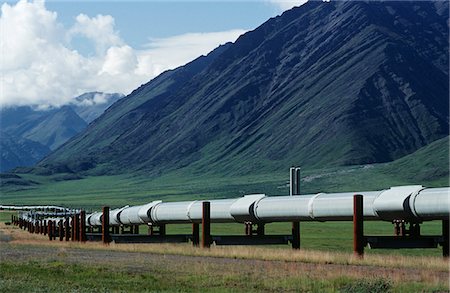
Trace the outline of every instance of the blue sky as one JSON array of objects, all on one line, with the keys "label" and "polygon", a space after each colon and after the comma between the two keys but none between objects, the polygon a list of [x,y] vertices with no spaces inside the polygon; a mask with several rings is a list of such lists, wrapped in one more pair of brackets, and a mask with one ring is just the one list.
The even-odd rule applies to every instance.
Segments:
[{"label": "blue sky", "polygon": [[254,29],[265,21],[281,12],[280,7],[271,3],[262,1],[249,1],[245,2],[235,1],[221,2],[210,1],[206,2],[180,1],[154,1],[120,2],[90,2],[84,1],[76,4],[66,1],[51,1],[46,4],[48,9],[56,11],[62,23],[68,27],[72,24],[76,16],[82,13],[92,16],[99,14],[107,14],[114,17],[116,26],[121,36],[128,44],[137,47],[147,42],[151,38],[159,38],[177,35],[190,32],[200,32],[223,31],[234,29],[243,29],[247,30]]},{"label": "blue sky", "polygon": [[219,45],[230,41],[234,42],[242,34],[257,27],[268,19],[282,13],[282,11],[300,4],[306,0],[214,1],[76,1],[58,1],[23,0],[2,2],[0,21],[0,46],[2,58],[0,58],[0,77],[1,83],[0,106],[31,105],[43,107],[64,105],[73,102],[73,98],[86,92],[92,91],[129,93],[134,89],[150,80],[166,70],[175,68],[211,51]]}]

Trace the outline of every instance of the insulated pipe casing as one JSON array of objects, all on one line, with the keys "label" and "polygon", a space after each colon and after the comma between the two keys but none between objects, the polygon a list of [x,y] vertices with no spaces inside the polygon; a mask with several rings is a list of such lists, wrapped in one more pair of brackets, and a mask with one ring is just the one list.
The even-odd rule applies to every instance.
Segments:
[{"label": "insulated pipe casing", "polygon": [[[449,187],[424,189],[421,185],[394,187],[387,190],[376,191],[333,193],[327,194],[323,193],[298,196],[277,196],[267,197],[263,194],[251,195],[236,199],[211,200],[211,222],[254,222],[252,223],[299,221],[328,221],[341,220],[345,221],[352,220],[353,215],[352,204],[353,195],[357,193],[363,195],[363,216],[365,220],[382,220],[386,221],[399,220],[418,222],[426,220],[448,219],[450,212]],[[152,223],[157,224],[182,223],[199,223],[201,219],[201,201],[185,201],[183,202],[157,203],[153,202],[147,205],[125,208],[119,215],[121,223],[125,224],[125,218],[130,219],[126,224]],[[101,213],[94,213],[89,216],[87,221],[92,227],[101,225],[100,217]],[[21,215],[22,219],[30,221],[32,216]]]},{"label": "insulated pipe casing", "polygon": [[238,222],[244,223],[245,222],[256,222],[258,219],[255,213],[255,206],[266,197],[265,194],[253,194],[251,195],[245,195],[244,197],[240,198],[233,203],[230,208],[229,212],[234,219]]},{"label": "insulated pipe casing", "polygon": [[439,219],[444,220],[449,220],[450,202],[450,189],[446,187],[447,188],[429,188],[421,190],[411,201],[414,208],[414,212],[420,219],[427,220],[435,220]]},{"label": "insulated pipe casing", "polygon": [[120,223],[124,225],[137,225],[145,223],[150,223],[154,221],[151,218],[151,210],[156,206],[162,202],[160,201],[154,201],[147,204],[137,206],[127,207],[122,210],[118,216]]},{"label": "insulated pipe casing", "polygon": [[110,210],[109,214],[110,226],[117,226],[121,225],[121,223],[119,217],[120,213],[126,208],[130,206],[126,206],[124,207],[112,210]]},{"label": "insulated pipe casing", "polygon": [[90,214],[87,218],[87,224],[90,226],[101,226],[102,224],[101,217],[102,219],[102,213],[100,212],[96,212],[92,214]]},{"label": "insulated pipe casing", "polygon": [[[210,214],[211,222],[218,222],[222,223],[229,222],[235,222],[235,220],[230,213],[230,209],[233,204],[238,200],[236,199],[221,199],[219,200],[214,200],[210,201]],[[194,201],[188,208],[188,218],[194,223],[201,223],[202,219],[202,201]]]},{"label": "insulated pipe casing", "polygon": [[423,186],[419,185],[412,185],[410,186],[406,186],[392,187],[389,189],[384,191],[378,196],[377,196],[372,205],[372,209],[374,210],[378,217],[384,220],[389,221],[400,219],[409,220],[419,218],[415,211],[416,205],[415,200],[419,195],[419,198],[423,197],[423,193],[420,197],[419,194],[424,188]]},{"label": "insulated pipe casing", "polygon": [[157,224],[168,223],[190,223],[191,221],[188,215],[189,206],[194,202],[190,201],[184,201],[182,202],[177,202],[161,203],[155,206],[151,211],[151,218],[152,222]]}]

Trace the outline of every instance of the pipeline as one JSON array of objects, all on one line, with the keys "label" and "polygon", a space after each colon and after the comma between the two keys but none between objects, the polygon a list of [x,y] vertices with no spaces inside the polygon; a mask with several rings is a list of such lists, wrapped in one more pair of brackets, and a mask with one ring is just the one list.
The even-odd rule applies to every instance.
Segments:
[{"label": "pipeline", "polygon": [[15,210],[22,211],[31,210],[35,211],[39,210],[44,211],[61,211],[59,212],[69,211],[70,209],[63,207],[58,206],[46,205],[23,206],[5,205],[0,205],[0,210]]},{"label": "pipeline", "polygon": [[[353,194],[363,194],[364,208],[363,215],[365,220],[380,220],[384,221],[403,220],[415,223],[432,220],[444,220],[450,217],[450,187],[436,188],[426,188],[420,185],[406,186],[392,187],[386,190],[336,193],[324,193],[290,196],[267,196],[263,194],[246,195],[240,198],[228,199],[210,200],[210,214],[211,222],[217,223],[236,222],[245,223],[243,222],[260,223],[298,221],[351,221],[353,216]],[[202,218],[202,201],[193,201],[171,202],[154,201],[143,205],[135,206],[127,206],[109,211],[110,226],[150,224],[155,225],[185,223],[200,223]],[[102,222],[102,212],[96,212],[86,216],[86,226],[100,226]]]}]

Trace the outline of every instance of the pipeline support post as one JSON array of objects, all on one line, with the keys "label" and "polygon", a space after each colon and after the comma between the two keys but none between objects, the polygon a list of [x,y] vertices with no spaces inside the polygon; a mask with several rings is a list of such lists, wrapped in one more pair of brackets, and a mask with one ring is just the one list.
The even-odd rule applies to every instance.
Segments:
[{"label": "pipeline support post", "polygon": [[442,221],[442,231],[443,241],[444,241],[442,245],[443,251],[443,256],[444,258],[448,258],[449,256],[449,244],[450,238],[449,240],[450,234],[449,228],[450,229],[449,221],[450,222],[448,219]]},{"label": "pipeline support post", "polygon": [[259,236],[264,236],[265,234],[265,224],[263,223],[258,223],[257,225],[256,234]]},{"label": "pipeline support post", "polygon": [[49,220],[48,223],[48,236],[50,241],[54,240],[53,239],[53,234],[52,236],[53,230],[53,221]]},{"label": "pipeline support post", "polygon": [[59,240],[62,241],[63,241],[64,237],[64,232],[63,234],[64,230],[63,225],[63,220],[61,220],[58,222],[59,234]]},{"label": "pipeline support post", "polygon": [[84,242],[86,242],[86,214],[84,210],[80,211],[79,229],[79,241]]},{"label": "pipeline support post", "polygon": [[70,227],[69,218],[66,218],[64,223],[65,227],[64,229],[65,235],[65,240],[68,241],[69,241],[70,237]]},{"label": "pipeline support post", "polygon": [[166,235],[166,224],[160,224],[159,227],[159,235],[164,236]]},{"label": "pipeline support post", "polygon": [[292,248],[295,249],[300,249],[300,224],[297,220],[296,222],[292,222]]},{"label": "pipeline support post", "polygon": [[364,255],[364,245],[365,247],[364,238],[364,231],[363,226],[364,228],[363,213],[363,196],[359,194],[355,194],[353,197],[353,247],[354,255],[362,259]]},{"label": "pipeline support post", "polygon": [[200,242],[200,232],[199,223],[193,223],[192,226],[192,242],[193,246],[198,247]]},{"label": "pipeline support post", "polygon": [[[300,172],[301,168],[299,167],[292,167],[290,170],[290,196],[299,195],[300,195]],[[300,222],[298,221],[294,221],[296,222],[292,222],[292,248],[295,249],[300,249]]]},{"label": "pipeline support post", "polygon": [[53,237],[53,240],[56,240],[56,233],[57,235],[56,231],[57,225],[56,221],[53,221],[53,229],[52,233]]},{"label": "pipeline support post", "polygon": [[80,215],[78,214],[76,214],[74,215],[75,219],[73,227],[74,231],[74,241],[79,241],[80,239],[79,240],[80,230],[79,232],[80,224]]},{"label": "pipeline support post", "polygon": [[206,201],[205,200],[202,204],[202,248],[209,248],[211,243],[210,226],[210,202]]},{"label": "pipeline support post", "polygon": [[252,223],[250,222],[246,222],[244,223],[245,227],[245,235],[247,236],[251,236],[253,233]]},{"label": "pipeline support post", "polygon": [[102,219],[102,241],[105,245],[109,245],[110,241],[109,228],[109,221],[110,223],[109,216],[109,210],[110,210],[108,206],[104,206],[102,212],[103,212]]},{"label": "pipeline support post", "polygon": [[72,215],[71,220],[71,237],[70,237],[72,241],[75,241],[75,215]]}]

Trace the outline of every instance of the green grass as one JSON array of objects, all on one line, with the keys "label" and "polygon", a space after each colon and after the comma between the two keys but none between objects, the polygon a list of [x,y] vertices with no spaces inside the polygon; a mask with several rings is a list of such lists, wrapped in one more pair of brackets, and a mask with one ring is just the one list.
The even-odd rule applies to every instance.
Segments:
[{"label": "green grass", "polygon": [[129,264],[120,264],[112,262],[105,264],[70,263],[65,261],[64,256],[59,255],[52,258],[42,258],[26,262],[14,262],[8,261],[0,263],[0,291],[5,292],[426,292],[437,290],[444,291],[444,286],[422,282],[392,282],[387,279],[367,276],[363,278],[352,276],[339,276],[338,272],[324,276],[319,276],[312,272],[306,273],[281,269],[277,266],[252,269],[245,264],[245,268],[233,268],[234,264],[199,262],[192,263],[184,261],[177,263],[172,261],[157,263],[153,262],[150,266],[140,265],[137,269]]},{"label": "green grass", "polygon": [[[114,207],[130,204],[140,204],[155,200],[162,200],[167,201],[224,198],[231,198],[253,193],[264,193],[271,196],[288,194],[288,172],[230,177],[209,176],[196,176],[186,173],[186,170],[180,170],[155,178],[150,178],[142,174],[105,176],[91,176],[76,180],[55,180],[55,176],[41,176],[30,174],[20,174],[25,179],[41,183],[33,188],[13,186],[3,187],[1,191],[1,204],[55,204],[73,207],[90,208],[98,208],[105,204]],[[302,171],[301,193],[305,194],[309,193],[378,190],[398,185],[419,184],[430,187],[448,186],[448,177],[441,177],[431,180],[415,180],[403,172],[396,173],[389,171],[391,167],[389,163],[378,165],[343,167],[318,170],[306,170]]]},{"label": "green grass", "polygon": [[[25,179],[41,183],[34,188],[13,186],[1,188],[1,204],[53,204],[90,210],[98,210],[104,205],[116,207],[146,203],[155,200],[172,201],[239,197],[246,194],[263,193],[272,196],[288,194],[288,172],[239,176],[224,176],[197,174],[185,169],[172,172],[155,178],[140,174],[135,174],[108,176],[90,176],[76,180],[59,180],[65,175],[41,176],[30,174],[20,174]],[[301,194],[324,192],[378,190],[398,185],[419,184],[430,187],[448,186],[448,176],[438,170],[448,169],[448,151],[442,146],[448,144],[447,137],[429,145],[414,154],[391,163],[363,166],[356,166],[322,169],[302,170]],[[352,251],[352,224],[348,222],[337,222],[315,223],[301,223],[302,247],[315,250]],[[442,253],[439,249],[367,250],[368,253],[438,256]],[[366,235],[393,235],[393,226],[389,223],[365,222]],[[213,224],[213,234],[242,234],[244,229],[243,225],[235,224]],[[290,223],[276,223],[267,225],[267,234],[290,234]],[[423,223],[422,234],[441,235],[441,222]],[[168,233],[190,233],[190,225],[168,225]]]},{"label": "green grass", "polygon": [[10,222],[11,220],[11,215],[17,215],[17,212],[13,211],[0,211],[0,222]]},{"label": "green grass", "polygon": [[[353,248],[353,227],[351,222],[303,222],[301,225],[301,247],[308,250],[313,250],[351,253]],[[432,256],[439,257],[443,254],[441,247],[430,249],[370,249],[366,247],[365,253],[370,254],[395,255],[416,256]],[[225,224],[211,224],[211,235],[244,235],[244,224],[227,223]],[[393,235],[393,225],[386,222],[373,221],[364,223],[365,235]],[[291,235],[291,223],[271,223],[266,225],[265,230],[267,235]],[[425,222],[421,225],[422,235],[441,235],[442,231],[442,226],[440,221]],[[191,233],[191,225],[185,224],[167,225],[167,233],[172,234],[187,234]],[[277,249],[289,249],[290,245],[275,245],[270,247]],[[147,227],[141,226],[140,233],[143,234],[147,233]]]}]

